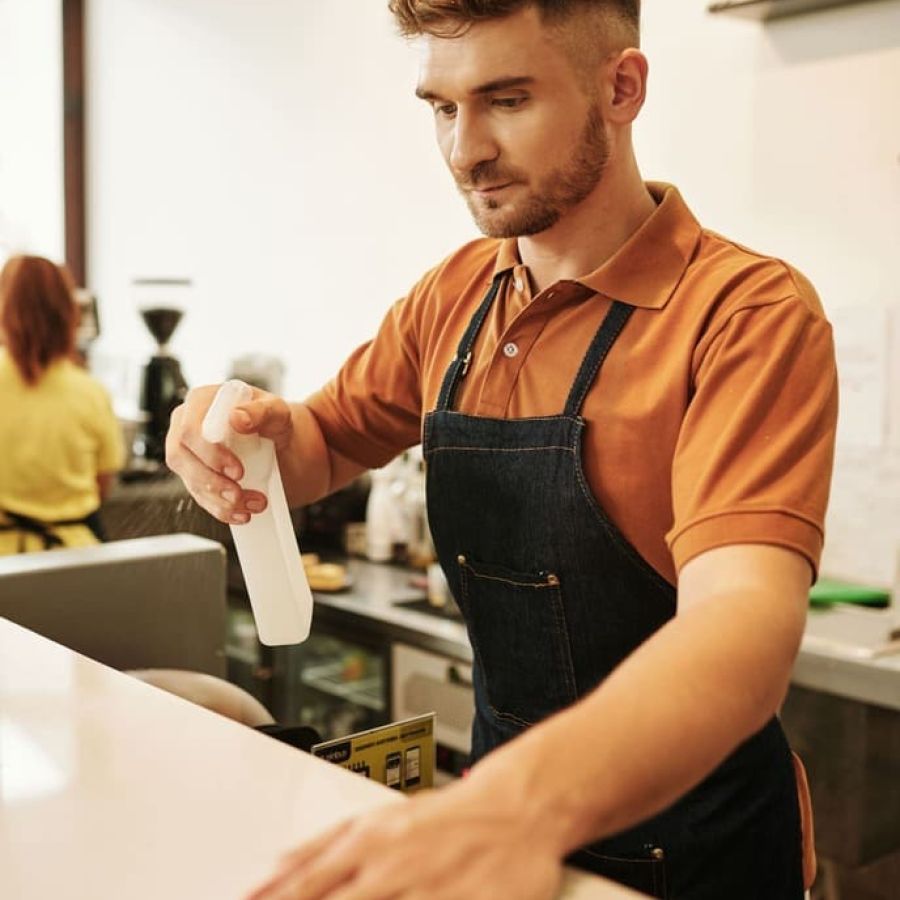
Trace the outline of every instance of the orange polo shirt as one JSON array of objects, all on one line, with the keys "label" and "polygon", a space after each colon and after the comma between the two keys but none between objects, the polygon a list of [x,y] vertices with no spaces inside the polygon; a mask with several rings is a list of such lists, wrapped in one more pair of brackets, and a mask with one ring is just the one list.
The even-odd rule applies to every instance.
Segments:
[{"label": "orange polo shirt", "polygon": [[455,409],[474,416],[517,418],[560,414],[589,343],[614,299],[637,307],[609,354],[584,403],[584,470],[594,495],[630,543],[665,578],[674,584],[685,561],[710,548],[737,543],[769,543],[801,552],[816,570],[821,553],[837,414],[837,383],[831,330],[812,284],[786,263],[751,251],[701,227],[673,186],[648,183],[658,209],[608,262],[580,279],[559,281],[533,296],[514,240],[480,239],[466,245],[425,275],[409,294],[392,306],[374,339],[355,350],[333,380],[307,401],[332,449],[366,467],[378,467],[421,439],[422,418],[435,407],[441,384],[464,331],[496,272],[509,273],[477,337],[471,365],[456,394]]}]

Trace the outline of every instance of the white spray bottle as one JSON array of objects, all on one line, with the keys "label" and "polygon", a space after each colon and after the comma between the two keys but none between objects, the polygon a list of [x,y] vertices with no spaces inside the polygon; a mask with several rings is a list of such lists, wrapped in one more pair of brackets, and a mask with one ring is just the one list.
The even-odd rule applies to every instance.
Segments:
[{"label": "white spray bottle", "polygon": [[238,456],[244,468],[244,475],[240,482],[242,488],[260,491],[266,495],[268,503],[264,512],[252,515],[248,523],[230,527],[248,592],[260,642],[270,646],[300,643],[308,637],[312,620],[313,601],[300,556],[300,550],[294,532],[272,441],[256,434],[246,435],[233,431],[228,422],[232,408],[252,400],[252,389],[242,381],[230,380],[222,384],[203,421],[202,434],[206,441],[223,444]]}]

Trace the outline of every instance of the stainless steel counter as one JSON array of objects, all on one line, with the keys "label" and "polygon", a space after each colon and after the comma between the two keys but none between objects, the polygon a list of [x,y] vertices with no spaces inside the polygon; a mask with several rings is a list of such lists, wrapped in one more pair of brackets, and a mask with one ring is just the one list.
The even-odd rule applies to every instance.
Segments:
[{"label": "stainless steel counter", "polygon": [[347,564],[352,583],[349,589],[336,593],[315,593],[316,609],[315,618],[337,625],[341,622],[376,630],[387,638],[407,643],[466,662],[472,662],[472,653],[465,627],[461,622],[404,608],[403,602],[425,597],[425,589],[413,585],[410,580],[417,573],[400,567],[373,563],[352,558]]},{"label": "stainless steel counter", "polygon": [[891,645],[891,634],[896,622],[894,611],[841,606],[810,611],[805,634],[791,680],[795,685],[894,710],[900,712],[900,645]]},{"label": "stainless steel counter", "polygon": [[[877,655],[888,643],[893,621],[892,611],[836,607],[810,611],[807,628],[795,666],[792,680],[794,685],[900,711],[900,652]],[[403,608],[402,602],[424,596],[424,590],[410,585],[411,572],[402,568],[350,559],[347,564],[353,581],[351,589],[335,594],[316,593],[317,614],[324,614],[333,623],[342,617],[381,631],[387,636],[468,662],[473,659],[464,624]]]}]

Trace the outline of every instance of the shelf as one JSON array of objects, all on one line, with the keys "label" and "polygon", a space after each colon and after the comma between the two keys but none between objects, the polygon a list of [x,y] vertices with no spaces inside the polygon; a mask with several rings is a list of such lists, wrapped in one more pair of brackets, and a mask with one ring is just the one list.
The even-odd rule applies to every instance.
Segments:
[{"label": "shelf", "polygon": [[875,0],[720,0],[709,5],[708,12],[719,13],[766,21],[820,11],[831,8],[871,3]]},{"label": "shelf", "polygon": [[385,707],[383,695],[383,680],[381,676],[376,676],[353,680],[344,680],[341,676],[342,664],[338,662],[304,667],[301,673],[301,681],[304,685],[357,705],[362,706],[377,712],[382,712]]}]

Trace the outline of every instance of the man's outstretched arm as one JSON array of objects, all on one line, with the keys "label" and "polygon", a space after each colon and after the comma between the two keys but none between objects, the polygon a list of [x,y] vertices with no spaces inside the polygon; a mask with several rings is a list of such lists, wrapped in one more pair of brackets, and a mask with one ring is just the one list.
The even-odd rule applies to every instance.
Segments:
[{"label": "man's outstretched arm", "polygon": [[593,693],[486,757],[462,783],[417,797],[386,819],[379,812],[348,823],[286,857],[278,874],[252,897],[256,900],[277,898],[347,900],[375,900],[379,898],[550,898],[558,888],[563,857],[577,847],[624,829],[657,813],[695,785],[740,743],[767,723],[783,700],[804,627],[810,574],[810,564],[797,552],[769,545],[735,545],[706,551],[686,564],[678,581],[679,614],[621,664]]}]

